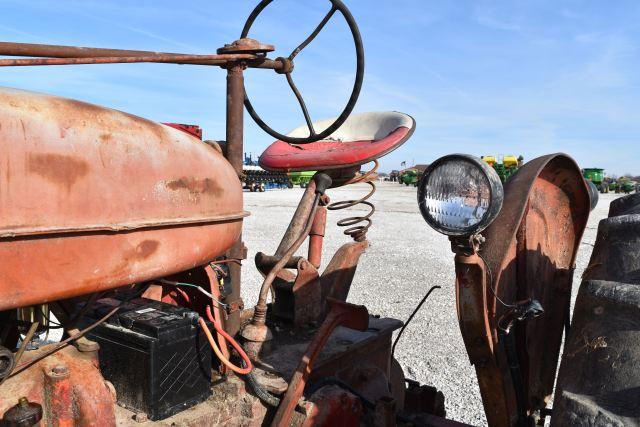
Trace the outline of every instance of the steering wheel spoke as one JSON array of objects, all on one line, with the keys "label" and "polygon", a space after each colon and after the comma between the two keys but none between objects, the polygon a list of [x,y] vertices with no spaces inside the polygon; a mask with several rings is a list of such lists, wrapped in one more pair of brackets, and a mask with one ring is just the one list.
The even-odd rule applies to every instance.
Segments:
[{"label": "steering wheel spoke", "polygon": [[286,73],[286,78],[289,85],[297,99],[299,103],[301,108],[311,136],[317,135],[314,128],[305,103],[291,76],[291,73]]},{"label": "steering wheel spoke", "polygon": [[293,60],[309,43],[315,39],[315,38],[324,27],[327,23],[332,17],[337,10],[337,9],[334,5],[323,19],[311,34],[297,47],[291,53],[288,58],[289,60]]}]

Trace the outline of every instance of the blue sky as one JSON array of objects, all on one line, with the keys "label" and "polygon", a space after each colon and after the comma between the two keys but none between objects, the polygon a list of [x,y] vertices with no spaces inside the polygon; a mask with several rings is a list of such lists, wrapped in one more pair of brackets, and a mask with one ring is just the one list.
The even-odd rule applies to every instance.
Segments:
[{"label": "blue sky", "polygon": [[[414,138],[382,161],[382,170],[398,168],[401,161],[427,163],[448,152],[462,152],[474,154],[523,154],[526,160],[546,153],[562,151],[571,154],[582,167],[604,167],[610,174],[640,173],[640,1],[403,1],[345,0],[359,24],[365,45],[366,65],[365,82],[356,111],[397,110],[413,115],[418,123]],[[183,52],[208,53],[238,37],[245,19],[257,1],[237,0],[182,1],[0,0],[0,40]],[[120,109],[159,121],[172,121],[201,124],[207,138],[224,139],[225,75],[219,68],[153,64],[103,65],[0,69],[0,85],[57,94]],[[315,120],[330,117],[341,111],[351,87],[355,64],[352,43],[342,18],[336,15],[316,40],[296,60],[295,78]],[[329,8],[328,0],[275,0],[258,20],[250,35],[279,48],[273,56],[286,56],[312,30]],[[247,90],[265,120],[284,133],[304,121],[283,77],[267,70],[250,70],[245,74]],[[273,140],[245,117],[246,150],[258,154]]]}]

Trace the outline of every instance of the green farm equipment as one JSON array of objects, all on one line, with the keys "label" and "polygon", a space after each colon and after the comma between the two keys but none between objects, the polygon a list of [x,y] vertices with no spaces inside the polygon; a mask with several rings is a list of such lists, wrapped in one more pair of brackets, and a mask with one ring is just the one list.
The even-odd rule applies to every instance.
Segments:
[{"label": "green farm equipment", "polygon": [[306,188],[314,175],[315,175],[316,171],[298,171],[294,172],[289,172],[288,175],[292,186],[298,185],[302,188]]},{"label": "green farm equipment", "polygon": [[494,168],[500,178],[500,180],[504,183],[515,173],[522,164],[523,160],[523,156],[516,157],[512,155],[507,155],[502,157],[502,162],[494,156],[482,156],[481,158],[488,164]]},{"label": "green farm equipment", "polygon": [[628,194],[634,191],[635,191],[636,184],[635,181],[633,181],[626,177],[621,177],[623,178],[618,179],[616,192],[621,193]]},{"label": "green farm equipment", "polygon": [[[606,193],[610,190],[609,185],[604,182],[604,169],[598,168],[586,168],[582,170],[584,178],[588,181],[590,181],[594,183],[600,192]],[[615,188],[612,189],[615,190]]]},{"label": "green farm equipment", "polygon": [[404,171],[400,176],[399,182],[408,186],[412,185],[413,186],[417,186],[420,178],[420,174],[417,170],[413,169],[409,169],[409,170]]}]

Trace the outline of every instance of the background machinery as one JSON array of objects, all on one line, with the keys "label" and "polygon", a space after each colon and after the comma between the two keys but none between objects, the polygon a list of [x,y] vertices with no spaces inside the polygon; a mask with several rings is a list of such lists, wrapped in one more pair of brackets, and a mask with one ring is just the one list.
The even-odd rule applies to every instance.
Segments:
[{"label": "background machinery", "polygon": [[523,164],[524,160],[523,156],[516,157],[512,155],[504,155],[501,160],[495,156],[482,156],[481,158],[487,163],[495,169],[502,182],[505,183]]}]

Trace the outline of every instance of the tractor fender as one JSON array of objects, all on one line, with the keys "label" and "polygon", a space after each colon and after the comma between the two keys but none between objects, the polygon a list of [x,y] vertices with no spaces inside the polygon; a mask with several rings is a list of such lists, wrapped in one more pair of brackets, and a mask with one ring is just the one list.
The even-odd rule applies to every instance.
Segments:
[{"label": "tractor fender", "polygon": [[[563,327],[568,318],[575,258],[590,211],[589,191],[578,166],[569,156],[559,153],[533,159],[518,170],[506,183],[503,207],[496,219],[483,233],[486,240],[479,253],[485,266],[487,285],[484,291],[484,307],[476,308],[474,312],[485,315],[469,320],[469,302],[464,300],[468,289],[475,289],[477,284],[461,283],[458,287],[459,319],[485,326],[486,330],[479,336],[476,328],[461,327],[467,350],[476,369],[488,423],[493,426],[506,426],[525,421],[523,417],[536,416],[547,407],[551,400],[561,346]],[[515,324],[508,339],[501,335],[500,319],[508,315],[515,302],[533,299],[540,303],[545,311],[538,317]],[[514,355],[509,356],[507,342],[512,340],[517,354],[517,377],[512,368]],[[480,358],[472,356],[480,354],[480,347],[485,349]]]}]

